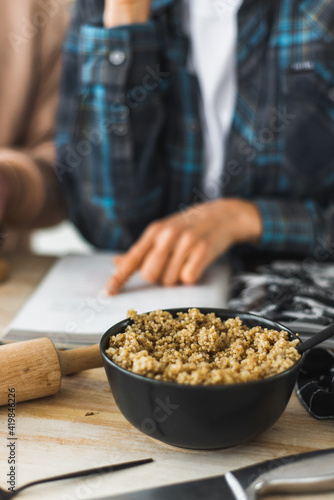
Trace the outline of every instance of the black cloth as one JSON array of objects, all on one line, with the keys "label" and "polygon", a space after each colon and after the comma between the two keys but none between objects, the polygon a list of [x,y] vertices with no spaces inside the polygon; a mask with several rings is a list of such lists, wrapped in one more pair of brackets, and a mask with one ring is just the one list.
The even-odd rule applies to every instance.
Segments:
[{"label": "black cloth", "polygon": [[[315,334],[323,328],[334,323],[334,264],[305,261],[291,261],[287,260],[271,261],[263,259],[260,266],[258,261],[247,267],[235,266],[238,271],[232,281],[232,288],[228,307],[235,310],[251,312],[278,322],[295,332],[299,333],[303,340]],[[298,396],[302,404],[312,416],[318,419],[334,419],[334,353],[321,347],[312,349],[306,353],[303,365],[297,380],[296,388]],[[327,340],[326,347],[334,347],[334,340]]]},{"label": "black cloth", "polygon": [[310,334],[318,331],[334,322],[334,267],[332,263],[319,263],[315,261],[298,261],[280,260],[260,265],[256,265],[250,270],[237,269],[231,284],[230,298],[227,306],[232,309],[251,312],[281,323],[292,330],[301,334]]},{"label": "black cloth", "polygon": [[297,394],[302,404],[312,416],[319,420],[330,419],[334,419],[334,355],[331,351],[320,348],[313,348],[305,354],[305,359],[298,377],[296,387]]}]

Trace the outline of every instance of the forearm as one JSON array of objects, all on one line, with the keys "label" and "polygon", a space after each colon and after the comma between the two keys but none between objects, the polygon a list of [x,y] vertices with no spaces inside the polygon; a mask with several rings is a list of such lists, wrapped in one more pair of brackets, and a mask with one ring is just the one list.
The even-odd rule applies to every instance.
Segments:
[{"label": "forearm", "polygon": [[[26,75],[29,89],[29,113],[23,108],[18,107],[16,121],[24,132],[15,147],[11,142],[0,148],[0,182],[8,195],[0,194],[3,204],[0,222],[10,226],[14,226],[21,229],[39,227],[55,224],[63,218],[65,212],[60,189],[54,170],[55,156],[55,149],[53,141],[57,106],[59,94],[59,84],[61,68],[61,49],[63,38],[67,25],[68,14],[65,5],[59,5],[46,24],[40,27],[38,36],[31,40],[32,45],[30,49],[36,55],[34,68],[31,68],[31,75]],[[30,15],[35,15],[33,10]]]},{"label": "forearm", "polygon": [[104,26],[107,28],[111,28],[124,25],[140,23],[144,23],[148,20],[149,14],[150,0],[105,0],[105,7],[103,16]]},{"label": "forearm", "polygon": [[20,228],[30,228],[53,224],[61,220],[64,216],[64,209],[62,205],[60,191],[57,180],[52,170],[52,166],[43,167],[36,162],[29,154],[9,149],[0,149],[0,182],[2,178],[5,193],[2,197],[3,207],[3,213],[2,220],[6,225],[13,226]]}]

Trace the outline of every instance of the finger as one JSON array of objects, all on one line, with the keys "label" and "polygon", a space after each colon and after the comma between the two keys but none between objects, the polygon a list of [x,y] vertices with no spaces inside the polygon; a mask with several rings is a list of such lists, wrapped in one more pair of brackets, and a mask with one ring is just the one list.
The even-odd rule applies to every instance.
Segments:
[{"label": "finger", "polygon": [[108,281],[105,286],[106,291],[108,295],[114,295],[118,294],[126,283],[130,278],[135,271],[135,269],[131,272],[126,272],[122,270],[118,269],[111,277]]},{"label": "finger", "polygon": [[191,251],[198,241],[198,237],[195,233],[186,231],[188,232],[183,233],[181,238],[174,251],[163,274],[161,282],[166,286],[170,286],[174,285],[180,281],[180,272]]},{"label": "finger", "polygon": [[190,253],[180,272],[180,278],[183,283],[192,284],[196,282],[202,275],[206,268],[228,249],[233,243],[230,235],[230,231],[225,224],[218,226],[215,223],[208,232],[200,237],[201,239]]},{"label": "finger", "polygon": [[123,255],[114,255],[113,258],[113,263],[117,268],[120,265],[123,260]]},{"label": "finger", "polygon": [[189,230],[184,231],[179,244],[176,246],[168,266],[165,271],[162,281],[166,286],[174,285],[178,282],[182,281],[180,275],[181,270],[193,249],[198,243],[200,240],[207,239],[212,232],[216,232],[216,221],[212,218],[204,217],[201,222],[197,217],[197,222],[196,226]]},{"label": "finger", "polygon": [[139,268],[144,255],[140,256],[140,254],[136,255],[132,253],[125,257],[107,283],[106,288],[108,294],[113,295],[117,294],[122,289],[125,284],[130,278]]},{"label": "finger", "polygon": [[218,255],[214,252],[209,240],[201,240],[194,248],[181,270],[180,275],[181,281],[186,284],[193,284],[197,282],[200,278],[205,270],[215,259]]},{"label": "finger", "polygon": [[152,224],[144,233],[142,237],[133,245],[127,253],[123,255],[117,270],[109,280],[106,285],[106,290],[109,295],[113,295],[117,294],[129,279],[140,267],[145,256],[152,244],[153,238],[157,231],[157,225]]},{"label": "finger", "polygon": [[178,239],[180,234],[180,228],[171,226],[173,227],[165,227],[161,232],[157,234],[154,245],[152,247],[151,251],[148,253],[143,262],[140,270],[143,277],[149,282],[158,282],[162,276],[173,250],[175,243]]}]

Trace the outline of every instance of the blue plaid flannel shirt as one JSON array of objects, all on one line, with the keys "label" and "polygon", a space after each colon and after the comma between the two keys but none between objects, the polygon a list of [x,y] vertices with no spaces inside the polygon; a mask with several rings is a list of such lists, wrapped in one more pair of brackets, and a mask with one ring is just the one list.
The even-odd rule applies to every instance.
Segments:
[{"label": "blue plaid flannel shirt", "polygon": [[[78,0],[64,46],[64,63],[57,137],[58,156],[56,170],[67,200],[69,215],[86,238],[99,248],[127,249],[150,222],[193,204],[207,201],[202,189],[203,163],[203,146],[199,106],[199,89],[196,77],[187,71],[188,40],[182,29],[180,0],[152,0],[151,16],[147,23],[106,29],[102,25],[103,0]],[[238,15],[239,28],[237,50],[238,92],[224,169],[219,182],[222,196],[252,200],[260,211],[263,221],[263,235],[257,248],[308,255],[324,260],[333,257],[334,238],[334,3],[329,0],[244,0]],[[218,0],[214,0],[218,9],[225,5]]]}]

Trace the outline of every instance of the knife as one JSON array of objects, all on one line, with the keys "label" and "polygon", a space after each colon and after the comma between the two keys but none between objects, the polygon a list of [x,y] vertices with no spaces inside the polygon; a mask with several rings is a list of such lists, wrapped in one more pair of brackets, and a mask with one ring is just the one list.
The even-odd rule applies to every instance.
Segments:
[{"label": "knife", "polygon": [[259,463],[229,472],[224,475],[161,487],[123,494],[108,496],[101,500],[202,500],[254,500],[263,494],[284,493],[312,493],[328,491],[334,491],[334,448],[287,456]]}]

